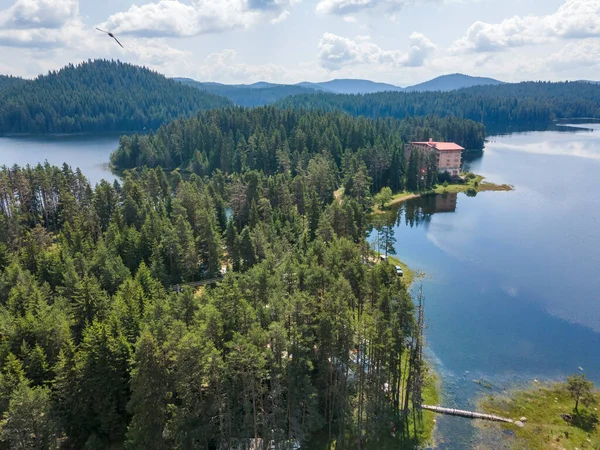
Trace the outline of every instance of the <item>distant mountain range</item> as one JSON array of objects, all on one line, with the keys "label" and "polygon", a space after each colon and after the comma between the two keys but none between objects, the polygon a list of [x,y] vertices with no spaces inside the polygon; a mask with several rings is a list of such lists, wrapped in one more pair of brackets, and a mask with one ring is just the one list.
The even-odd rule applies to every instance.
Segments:
[{"label": "distant mountain range", "polygon": [[414,92],[415,91],[449,91],[483,85],[495,85],[504,84],[504,82],[492,78],[480,77],[474,77],[462,74],[451,74],[438,77],[428,81],[412,86],[405,88],[404,91]]},{"label": "distant mountain range", "polygon": [[187,78],[173,78],[177,81],[193,86],[211,93],[224,96],[240,106],[251,107],[269,104],[288,96],[318,92],[341,94],[368,94],[386,92],[447,91],[482,85],[494,85],[503,84],[503,82],[491,78],[473,77],[462,74],[451,74],[438,77],[426,82],[404,88],[395,85],[359,79],[336,79],[324,82],[303,82],[291,85],[287,85],[264,82],[259,82],[252,84],[226,84],[211,82],[201,82]]},{"label": "distant mountain range", "polygon": [[403,88],[391,84],[374,82],[369,80],[353,79],[336,79],[331,81],[315,83],[305,82],[299,83],[300,86],[317,90],[321,90],[334,93],[347,94],[358,94],[373,93],[389,91],[402,91]]},{"label": "distant mountain range", "polygon": [[314,90],[345,94],[363,94],[390,91],[436,91],[434,90],[446,91],[481,85],[493,85],[502,84],[503,82],[492,78],[480,77],[475,77],[463,74],[451,74],[444,75],[422,83],[404,88],[393,84],[383,83],[360,79],[336,79],[324,82],[303,82],[291,85],[287,85],[265,82],[259,82],[252,84],[226,84],[211,82],[200,82],[187,78],[174,78],[178,81],[189,83],[194,82],[207,86],[217,87],[261,89],[270,88],[281,86],[298,86]]},{"label": "distant mountain range", "polygon": [[187,78],[174,78],[176,81],[199,89],[215,95],[225,97],[234,103],[239,106],[250,107],[261,106],[273,103],[283,98],[294,95],[307,94],[315,93],[316,90],[297,85],[280,85],[262,82],[249,85],[228,85],[217,83],[203,83]]}]

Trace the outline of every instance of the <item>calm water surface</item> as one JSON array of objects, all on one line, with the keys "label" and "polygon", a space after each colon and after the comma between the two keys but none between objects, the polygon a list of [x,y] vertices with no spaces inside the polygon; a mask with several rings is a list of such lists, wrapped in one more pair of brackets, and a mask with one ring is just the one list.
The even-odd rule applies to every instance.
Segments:
[{"label": "calm water surface", "polygon": [[[515,185],[513,192],[483,192],[472,198],[460,193],[456,199],[437,197],[410,202],[400,208],[395,230],[398,256],[412,267],[428,274],[422,283],[426,300],[428,350],[443,378],[443,404],[471,408],[478,396],[538,380],[555,380],[583,369],[588,377],[600,382],[600,199],[595,190],[600,172],[600,125],[595,124],[570,132],[552,131],[521,133],[490,138],[483,155],[470,162],[471,170],[487,177],[490,181]],[[452,449],[473,448],[480,438],[468,420],[441,416],[438,421],[438,448]],[[473,381],[484,380],[493,386],[491,392]]]},{"label": "calm water surface", "polygon": [[43,164],[46,159],[51,165],[61,166],[65,162],[75,170],[78,166],[93,186],[102,179],[112,182],[116,177],[108,168],[109,156],[118,146],[119,139],[118,135],[65,135],[63,136],[24,137],[0,137],[0,166],[4,165],[9,166],[16,164],[21,166]]}]

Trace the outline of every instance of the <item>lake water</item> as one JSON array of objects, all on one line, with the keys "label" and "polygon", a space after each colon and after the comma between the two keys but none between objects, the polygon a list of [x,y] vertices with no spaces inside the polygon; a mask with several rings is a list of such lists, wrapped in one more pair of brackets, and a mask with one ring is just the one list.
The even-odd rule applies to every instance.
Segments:
[{"label": "lake water", "polygon": [[46,159],[50,164],[60,166],[65,162],[75,170],[78,166],[93,186],[102,179],[112,182],[117,177],[108,169],[109,155],[118,147],[119,135],[62,135],[60,136],[26,137],[0,137],[0,166],[11,166],[16,164],[21,166],[43,164]]},{"label": "lake water", "polygon": [[[470,158],[470,171],[486,176],[489,181],[515,185],[513,192],[483,192],[474,197],[460,195],[415,200],[405,204],[399,209],[395,230],[397,255],[411,267],[426,273],[425,279],[417,282],[415,288],[422,284],[426,299],[427,335],[430,355],[442,377],[444,406],[472,408],[477,397],[539,380],[555,380],[582,370],[590,378],[600,383],[600,198],[595,189],[600,167],[600,124],[564,129],[571,132],[552,131],[521,133],[492,137],[482,155]],[[438,449],[473,448],[481,439],[469,420],[451,417],[438,417]],[[492,385],[491,391],[473,381],[482,380]]]}]

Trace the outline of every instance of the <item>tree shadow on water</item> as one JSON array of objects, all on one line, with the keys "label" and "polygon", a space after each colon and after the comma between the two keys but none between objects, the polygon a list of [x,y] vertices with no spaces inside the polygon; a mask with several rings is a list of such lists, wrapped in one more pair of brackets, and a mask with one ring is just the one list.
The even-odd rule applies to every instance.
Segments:
[{"label": "tree shadow on water", "polygon": [[599,422],[598,415],[589,411],[581,411],[577,414],[573,415],[571,422],[572,425],[588,433],[593,432],[596,428]]}]

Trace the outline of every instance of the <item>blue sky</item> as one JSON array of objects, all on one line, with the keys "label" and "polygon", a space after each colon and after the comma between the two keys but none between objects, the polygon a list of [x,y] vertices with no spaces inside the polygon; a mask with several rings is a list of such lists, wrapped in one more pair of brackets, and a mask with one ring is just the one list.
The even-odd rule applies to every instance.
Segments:
[{"label": "blue sky", "polygon": [[[201,80],[231,83],[320,81],[335,78],[365,78],[401,85],[409,85],[443,74],[459,72],[511,81],[529,80],[600,79],[600,0],[224,0],[0,0],[0,72],[29,77],[58,68],[67,63],[102,57],[146,65],[170,76],[185,76]],[[94,25],[113,31],[126,48],[122,50],[114,41],[94,30]]]}]

